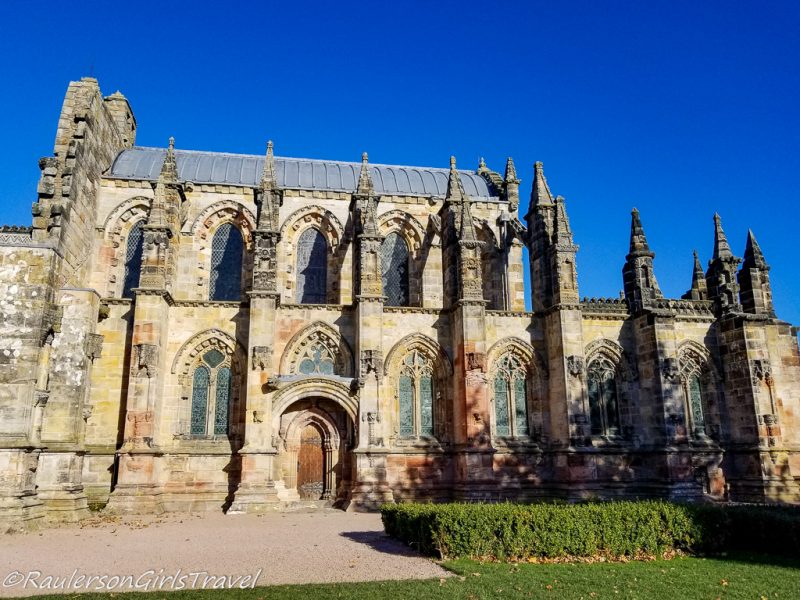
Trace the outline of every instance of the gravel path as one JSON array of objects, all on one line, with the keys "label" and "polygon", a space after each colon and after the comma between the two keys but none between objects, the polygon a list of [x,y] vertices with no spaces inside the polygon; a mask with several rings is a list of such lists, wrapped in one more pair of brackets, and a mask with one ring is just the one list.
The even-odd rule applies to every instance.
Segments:
[{"label": "gravel path", "polygon": [[[311,512],[273,513],[262,515],[171,515],[164,517],[93,518],[83,523],[23,534],[0,536],[0,597],[40,594],[61,591],[111,591],[160,589],[164,590],[222,586],[250,587],[257,573],[257,585],[445,577],[448,573],[431,561],[415,554],[401,544],[385,536],[379,515],[326,510]],[[130,576],[127,581],[118,581],[114,576]],[[107,578],[89,580],[91,576]],[[250,579],[234,579],[249,575]]]}]

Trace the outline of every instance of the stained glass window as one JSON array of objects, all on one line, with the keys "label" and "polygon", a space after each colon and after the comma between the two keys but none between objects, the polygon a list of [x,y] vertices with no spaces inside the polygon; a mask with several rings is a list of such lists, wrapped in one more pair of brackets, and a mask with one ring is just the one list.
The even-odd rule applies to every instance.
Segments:
[{"label": "stained glass window", "polygon": [[191,435],[204,435],[206,432],[206,425],[207,409],[210,381],[210,374],[208,369],[203,366],[198,366],[195,370],[193,380],[193,386],[191,412]]},{"label": "stained glass window", "polygon": [[588,384],[590,415],[590,428],[592,435],[619,435],[619,418],[618,395],[615,366],[605,358],[598,358],[589,365],[588,372]]},{"label": "stained glass window", "polygon": [[[218,349],[212,348],[203,354],[200,365],[194,370],[192,395],[190,436],[224,435],[228,432],[232,378],[230,363],[225,354]],[[213,419],[209,420],[209,415],[213,415]]]},{"label": "stained glass window", "polygon": [[140,276],[143,251],[143,222],[139,220],[131,229],[128,235],[126,251],[124,281],[122,297],[127,298],[133,298],[132,289],[138,287]]},{"label": "stained glass window", "polygon": [[230,394],[231,378],[231,373],[228,367],[219,368],[216,381],[216,394],[215,415],[214,434],[223,434],[227,433],[228,427],[229,398]]},{"label": "stained glass window", "polygon": [[225,223],[218,228],[212,240],[212,250],[209,295],[211,301],[235,301],[241,299],[241,285],[243,246],[243,241],[240,231],[232,223]]},{"label": "stained glass window", "polygon": [[403,360],[399,382],[398,397],[399,403],[400,437],[412,437],[416,435],[433,436],[435,423],[434,410],[434,389],[432,361],[417,351],[413,351]]},{"label": "stained glass window", "polygon": [[496,369],[494,381],[495,428],[497,436],[507,436],[512,435],[525,436],[529,434],[526,383],[527,372],[520,359],[512,354],[508,354],[499,359]]},{"label": "stained glass window", "polygon": [[328,250],[325,238],[317,229],[309,228],[300,235],[297,247],[297,302],[303,304],[324,304],[327,300],[327,258]]},{"label": "stained glass window", "polygon": [[704,433],[705,429],[705,424],[702,403],[702,391],[700,379],[697,374],[693,374],[688,381],[690,401],[690,407],[694,429],[696,433]]},{"label": "stained glass window", "polygon": [[404,239],[398,233],[394,232],[386,236],[381,248],[381,256],[382,282],[383,292],[386,297],[385,304],[389,306],[409,306],[409,254],[408,247]]}]

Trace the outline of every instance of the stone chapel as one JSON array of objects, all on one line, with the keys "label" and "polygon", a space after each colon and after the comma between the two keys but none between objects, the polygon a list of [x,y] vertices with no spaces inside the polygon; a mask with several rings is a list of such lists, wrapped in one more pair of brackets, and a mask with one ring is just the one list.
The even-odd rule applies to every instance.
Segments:
[{"label": "stone chapel", "polygon": [[[262,156],[196,151],[135,146],[137,123],[128,100],[118,92],[104,98],[94,78],[70,83],[59,118],[53,154],[38,161],[41,171],[31,226],[0,227],[0,530],[85,517],[91,508],[130,513],[209,510],[232,513],[270,510],[302,503],[368,510],[387,502],[661,497],[687,500],[800,503],[800,355],[794,331],[773,310],[768,262],[751,232],[739,259],[714,215],[712,257],[705,270],[696,254],[690,289],[682,298],[663,297],[639,213],[632,212],[629,254],[620,258],[624,298],[580,298],[574,239],[564,198],[552,194],[540,163],[534,164],[529,203],[520,203],[520,180],[510,157],[501,175],[481,161],[477,169],[411,167],[361,163],[279,157],[270,142]],[[524,249],[529,253],[530,291],[523,285]]]}]

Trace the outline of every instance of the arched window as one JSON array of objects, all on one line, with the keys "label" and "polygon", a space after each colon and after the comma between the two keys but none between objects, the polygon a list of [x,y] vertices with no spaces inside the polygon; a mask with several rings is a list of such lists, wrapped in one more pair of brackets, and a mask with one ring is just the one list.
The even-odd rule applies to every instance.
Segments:
[{"label": "arched window", "polygon": [[390,306],[409,306],[409,251],[405,240],[396,231],[388,234],[382,244],[381,251],[382,284],[383,292],[386,297],[385,305]]},{"label": "arched window", "polygon": [[212,242],[212,251],[209,290],[209,299],[213,301],[237,301],[241,299],[241,281],[243,246],[243,241],[241,233],[237,227],[230,223],[224,223],[215,232]]},{"label": "arched window", "polygon": [[230,363],[222,352],[216,349],[211,349],[202,356],[201,363],[195,368],[193,379],[190,435],[195,436],[218,435],[225,435],[228,431],[231,388],[231,372]]},{"label": "arched window", "polygon": [[587,371],[589,399],[591,435],[616,436],[620,433],[617,376],[615,365],[605,358],[601,357],[591,362]]},{"label": "arched window", "polygon": [[433,388],[433,368],[432,361],[416,350],[409,353],[403,361],[400,374],[398,395],[399,401],[400,431],[400,437],[433,436],[434,431]]},{"label": "arched window", "polygon": [[321,232],[314,228],[308,228],[300,235],[297,246],[297,302],[301,304],[324,304],[327,300],[327,243]]},{"label": "arched window", "polygon": [[127,241],[125,264],[124,282],[122,296],[124,298],[132,298],[132,290],[139,286],[139,281],[140,277],[143,252],[143,221],[138,221],[130,230]]},{"label": "arched window", "polygon": [[496,436],[529,436],[526,384],[526,371],[521,361],[512,354],[508,354],[499,359],[494,378],[494,399]]}]

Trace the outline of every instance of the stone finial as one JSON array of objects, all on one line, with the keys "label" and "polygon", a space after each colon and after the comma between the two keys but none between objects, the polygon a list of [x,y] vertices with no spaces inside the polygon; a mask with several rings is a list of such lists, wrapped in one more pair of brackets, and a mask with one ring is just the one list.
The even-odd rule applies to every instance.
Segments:
[{"label": "stone finial", "polygon": [[174,137],[170,137],[168,147],[163,165],[162,166],[159,179],[166,183],[176,183],[178,178],[177,173],[177,166],[174,147],[175,143]]},{"label": "stone finial", "polygon": [[638,209],[633,208],[632,213],[629,252],[629,256],[642,256],[653,255],[649,247],[642,225]]},{"label": "stone finial", "polygon": [[280,199],[274,159],[274,147],[273,142],[269,139],[267,146],[264,167],[261,182],[259,215],[258,216],[258,229],[262,231],[272,231],[274,232],[278,230],[278,209],[280,205]]},{"label": "stone finial", "polygon": [[263,173],[262,174],[261,186],[262,190],[273,190],[277,188],[277,179],[275,169],[273,146],[272,140],[267,141],[267,147]]},{"label": "stone finial", "polygon": [[465,197],[465,201],[463,203],[461,213],[461,221],[459,231],[459,239],[464,242],[476,243],[478,242],[478,238],[470,208],[471,202],[468,197]]},{"label": "stone finial", "polygon": [[704,300],[708,299],[706,278],[699,257],[697,250],[693,250],[693,255],[694,263],[693,268],[692,283],[690,291],[685,294],[682,298],[698,300]]},{"label": "stone finial", "polygon": [[556,213],[554,227],[554,243],[572,245],[573,239],[565,204],[565,199],[561,196],[555,197]]},{"label": "stone finial", "polygon": [[504,181],[507,183],[519,183],[514,163],[512,157],[508,157],[506,163],[504,177]]},{"label": "stone finial", "polygon": [[770,270],[762,251],[752,231],[749,228],[744,257],[743,268],[756,268],[762,270]]},{"label": "stone finial", "polygon": [[369,168],[368,159],[368,153],[363,151],[362,156],[361,166],[356,194],[360,195],[374,195],[374,187]]},{"label": "stone finial", "polygon": [[534,180],[532,185],[531,200],[531,207],[541,204],[549,204],[553,203],[553,197],[544,174],[543,162],[538,161],[534,163]]},{"label": "stone finial", "polygon": [[715,232],[714,248],[713,255],[713,259],[722,258],[730,258],[734,256],[721,225],[721,216],[716,212],[714,216]]},{"label": "stone finial", "polygon": [[447,191],[446,194],[446,200],[450,202],[463,202],[465,195],[461,181],[456,166],[456,160],[455,156],[450,156],[450,168]]},{"label": "stone finial", "polygon": [[488,170],[484,157],[480,157],[479,160],[479,165],[477,171],[480,172],[486,170]]}]

